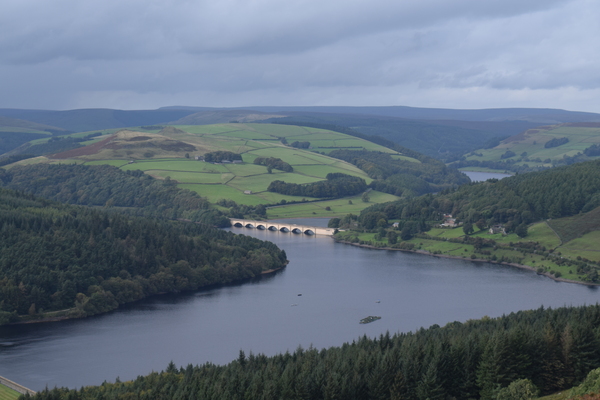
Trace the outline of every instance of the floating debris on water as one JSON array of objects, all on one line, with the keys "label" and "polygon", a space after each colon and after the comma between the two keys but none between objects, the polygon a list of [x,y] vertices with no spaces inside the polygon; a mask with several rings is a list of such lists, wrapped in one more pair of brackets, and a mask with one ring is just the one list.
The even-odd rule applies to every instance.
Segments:
[{"label": "floating debris on water", "polygon": [[360,320],[360,324],[365,324],[373,322],[382,318],[379,316],[369,316]]}]

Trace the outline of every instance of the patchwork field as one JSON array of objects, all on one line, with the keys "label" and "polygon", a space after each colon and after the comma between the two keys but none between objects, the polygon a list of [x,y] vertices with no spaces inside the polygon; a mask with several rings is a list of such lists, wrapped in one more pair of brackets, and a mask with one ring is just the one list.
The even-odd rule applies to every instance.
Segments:
[{"label": "patchwork field", "polygon": [[[600,123],[573,123],[539,127],[528,130],[517,135],[509,137],[493,148],[476,150],[466,156],[466,160],[489,161],[513,161],[519,165],[526,164],[531,167],[540,166],[548,167],[552,165],[552,161],[560,160],[566,156],[571,157],[583,152],[586,148],[596,144],[600,144]],[[561,139],[567,138],[568,142],[555,147],[545,147],[546,143],[553,139]],[[508,151],[514,152],[514,156],[501,158]]]},{"label": "patchwork field", "polygon": [[267,215],[269,219],[286,218],[297,218],[309,216],[314,217],[340,217],[351,213],[357,215],[363,209],[375,203],[382,203],[397,200],[398,198],[392,195],[375,191],[369,191],[369,203],[362,202],[360,195],[339,199],[277,206],[268,208]]},{"label": "patchwork field", "polygon": [[[340,133],[321,129],[282,125],[230,123],[215,125],[161,127],[156,126],[104,131],[86,142],[81,142],[86,146],[45,157],[39,157],[18,162],[20,165],[43,162],[50,163],[84,163],[88,165],[109,164],[125,170],[140,170],[157,178],[175,180],[180,186],[194,191],[214,202],[223,199],[233,200],[239,204],[251,205],[309,201],[319,199],[301,198],[267,192],[268,185],[275,180],[282,180],[289,183],[306,184],[326,179],[328,173],[343,173],[363,178],[368,184],[372,180],[362,171],[349,163],[328,157],[325,153],[335,149],[365,149],[390,153],[397,157],[411,161],[418,161],[373,143]],[[347,198],[338,202],[306,203],[282,206],[273,214],[280,217],[289,215],[300,216],[343,214],[349,212],[357,213],[370,204],[355,200],[350,205]],[[243,162],[239,164],[230,163],[214,164],[194,159],[212,151],[229,151],[241,154]],[[289,174],[274,168],[269,172],[266,166],[252,164],[257,157],[273,157],[281,159],[293,167],[294,171]],[[370,202],[391,201],[397,197],[373,192]],[[294,141],[311,143],[311,149],[300,149],[289,146]],[[91,132],[83,132],[71,136],[84,139]],[[326,206],[335,211],[325,211]]]}]

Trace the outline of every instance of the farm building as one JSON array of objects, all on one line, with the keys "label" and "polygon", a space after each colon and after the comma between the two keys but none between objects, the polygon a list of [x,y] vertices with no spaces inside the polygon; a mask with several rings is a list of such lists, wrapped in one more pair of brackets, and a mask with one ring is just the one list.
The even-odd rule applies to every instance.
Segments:
[{"label": "farm building", "polygon": [[489,233],[492,234],[503,233],[501,234],[506,235],[506,232],[504,226],[500,224],[496,224],[498,225],[494,225],[489,229]]}]

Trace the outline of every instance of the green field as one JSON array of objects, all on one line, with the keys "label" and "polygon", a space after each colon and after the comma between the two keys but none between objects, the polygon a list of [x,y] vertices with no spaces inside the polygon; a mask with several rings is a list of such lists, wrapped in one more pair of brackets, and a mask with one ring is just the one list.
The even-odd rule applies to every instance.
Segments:
[{"label": "green field", "polygon": [[579,214],[571,217],[562,218],[548,221],[548,223],[561,239],[563,243],[566,243],[581,236],[593,231],[600,230],[600,207],[599,207],[591,211],[583,214]]},{"label": "green field", "polygon": [[[398,197],[388,194],[375,191],[369,192],[370,199],[369,203],[362,202],[360,195],[338,199],[314,202],[302,203],[271,207],[267,208],[267,216],[269,219],[310,217],[340,217],[350,213],[355,214],[359,214],[362,209],[376,203],[382,203],[397,200]],[[330,210],[326,209],[329,206]]]},{"label": "green field", "polygon": [[0,384],[0,400],[16,400],[21,394],[5,386]]},{"label": "green field", "polygon": [[[243,164],[229,164],[223,165],[224,169],[238,177],[248,177],[256,175],[263,175],[268,174],[266,166],[245,163]],[[283,172],[275,169],[271,172],[274,174],[282,173]],[[212,164],[206,163],[204,163],[210,165]]]},{"label": "green field", "polygon": [[[573,260],[587,259],[594,263],[600,261],[600,251],[597,246],[600,241],[600,230],[588,233],[563,245],[547,222],[544,221],[529,225],[527,238],[519,238],[514,232],[507,235],[497,234],[490,234],[487,229],[476,232],[469,236],[473,238],[493,239],[496,243],[495,247],[484,247],[486,254],[477,251],[473,245],[460,242],[452,242],[447,239],[459,239],[465,236],[462,227],[452,228],[434,228],[427,232],[428,238],[414,238],[406,242],[414,244],[414,250],[426,251],[434,255],[449,256],[470,259],[482,259],[496,262],[504,257],[505,261],[525,265],[537,270],[541,269],[544,273],[557,275],[559,272],[561,278],[577,281],[585,281],[585,275],[578,275],[576,265],[556,264],[562,258]],[[373,245],[379,247],[386,247],[390,246],[386,237],[375,241],[375,233],[359,233],[348,231],[340,234],[343,239],[352,241],[352,237],[356,237],[355,241],[369,242]],[[530,253],[521,251],[513,245],[520,242],[523,243],[536,242],[550,253],[545,257],[542,252]]]},{"label": "green field", "polygon": [[125,168],[128,162],[129,161],[123,160],[98,160],[94,161],[91,161],[83,163],[86,165],[111,165],[117,167],[121,167]]},{"label": "green field", "polygon": [[563,255],[571,258],[575,258],[579,256],[594,261],[600,261],[600,250],[598,245],[600,242],[600,231],[594,231],[572,240],[560,247],[560,250]]},{"label": "green field", "polygon": [[[571,124],[560,124],[562,125],[547,126],[529,130],[518,135],[513,136],[503,141],[496,147],[489,149],[479,149],[466,156],[466,160],[491,161],[500,161],[513,160],[519,165],[527,164],[531,167],[548,167],[553,165],[546,160],[559,160],[566,156],[572,157],[594,144],[600,144],[600,127],[584,127]],[[565,137],[569,139],[568,143],[553,148],[545,148],[545,144],[552,139],[559,139]],[[500,158],[508,150],[514,152],[515,156],[505,159]]]},{"label": "green field", "polygon": [[[192,190],[214,202],[223,199],[233,200],[239,204],[255,205],[262,204],[279,204],[283,199],[287,202],[302,202],[302,198],[266,192],[270,183],[275,180],[282,180],[289,183],[305,184],[325,180],[328,173],[343,173],[363,178],[369,184],[372,180],[363,171],[349,163],[320,154],[339,148],[365,149],[389,153],[403,159],[418,161],[368,141],[336,132],[322,129],[272,124],[231,124],[179,126],[148,130],[140,128],[101,131],[107,134],[116,134],[109,144],[101,141],[109,136],[96,137],[88,142],[91,146],[70,151],[67,159],[49,159],[44,156],[15,163],[22,165],[42,162],[51,163],[85,163],[91,165],[109,164],[125,170],[140,170],[159,179],[169,178],[177,182],[179,186]],[[308,203],[277,207],[278,211],[273,213],[278,216],[319,216],[340,215],[348,212],[357,213],[370,204],[359,201],[359,195],[350,206],[347,199]],[[243,164],[214,164],[195,160],[195,157],[217,150],[231,151],[242,155]],[[294,171],[288,174],[274,168],[269,174],[267,167],[252,163],[258,157],[278,157],[293,167]],[[312,149],[297,149],[281,143],[283,137],[289,144],[295,141],[310,141]],[[397,197],[373,192],[371,202],[393,201]],[[71,136],[83,138],[91,132],[82,132]],[[325,207],[330,207],[332,211],[326,211]]]}]

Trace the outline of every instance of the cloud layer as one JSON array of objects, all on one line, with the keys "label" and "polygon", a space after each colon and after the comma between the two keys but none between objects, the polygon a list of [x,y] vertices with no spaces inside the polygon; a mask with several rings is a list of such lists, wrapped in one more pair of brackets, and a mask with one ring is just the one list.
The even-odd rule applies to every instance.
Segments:
[{"label": "cloud layer", "polygon": [[285,2],[270,0],[143,0],[90,2],[70,0],[4,0],[0,5],[0,86],[2,90],[1,107],[62,109],[92,107],[136,109],[178,104],[205,106],[296,105],[400,105],[455,108],[522,107],[551,107],[600,112],[600,4],[592,0],[452,0],[369,0],[324,1],[300,0]]}]

